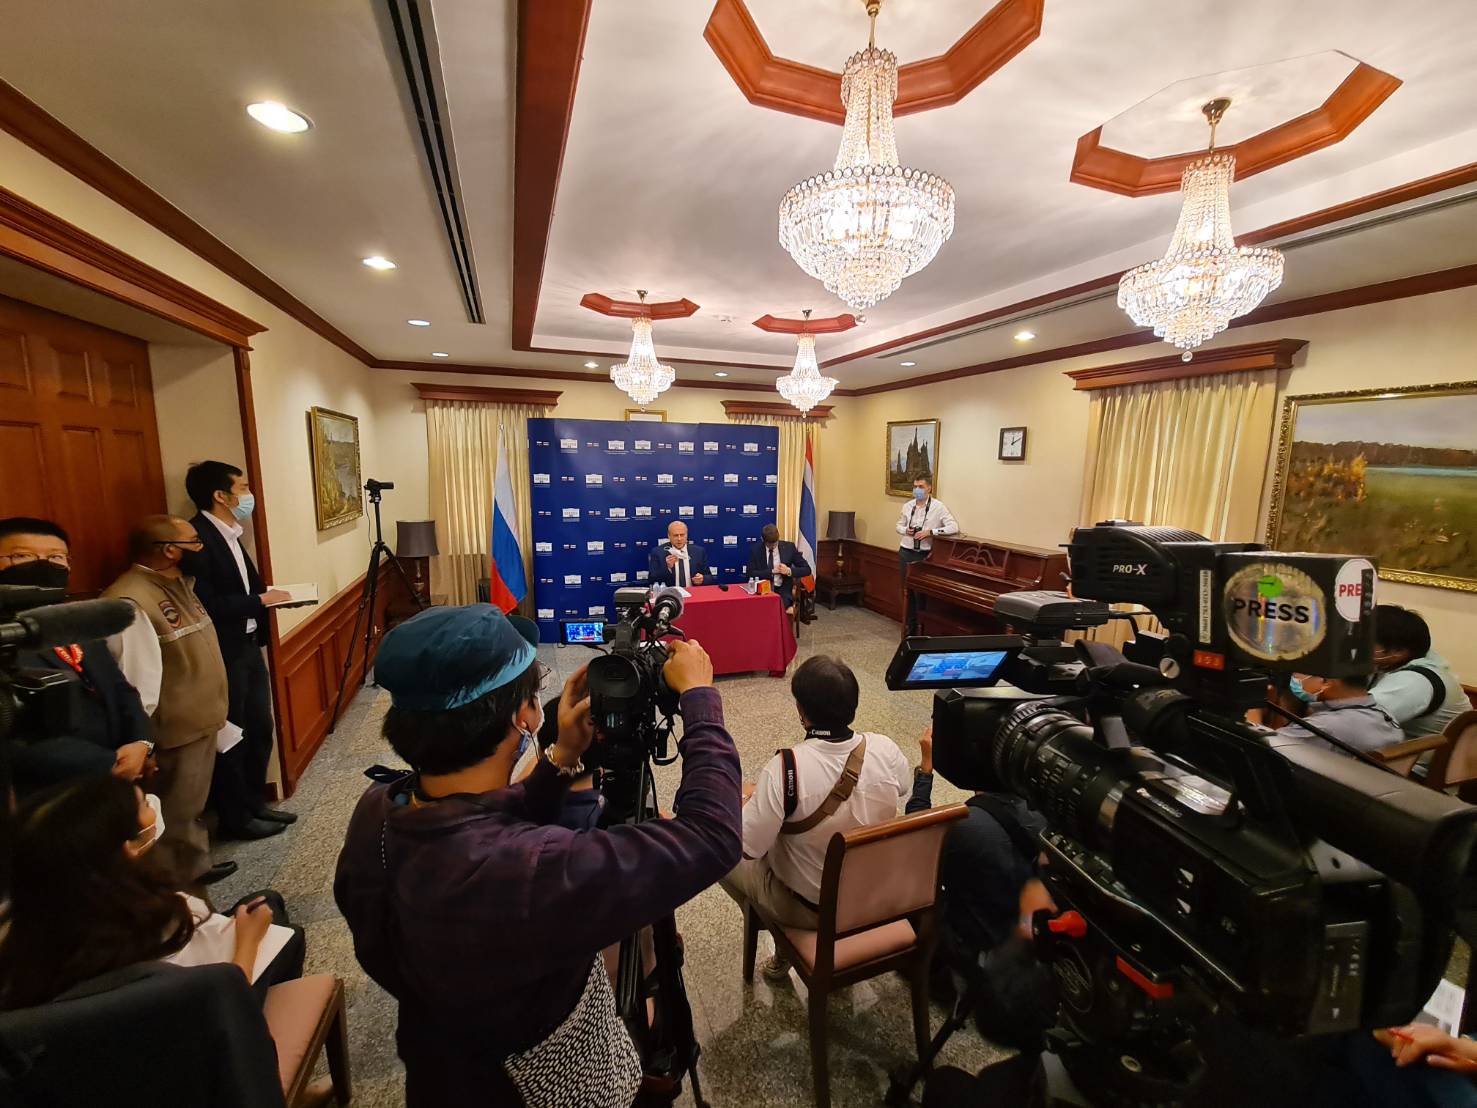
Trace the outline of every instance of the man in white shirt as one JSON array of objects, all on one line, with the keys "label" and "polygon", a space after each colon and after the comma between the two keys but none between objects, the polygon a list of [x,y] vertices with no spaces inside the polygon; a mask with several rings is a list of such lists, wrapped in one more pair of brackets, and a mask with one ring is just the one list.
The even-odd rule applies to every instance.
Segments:
[{"label": "man in white shirt", "polygon": [[649,575],[652,586],[667,585],[687,588],[704,584],[710,571],[704,547],[688,543],[688,527],[678,520],[668,524],[666,540],[649,553]]},{"label": "man in white shirt", "polygon": [[916,609],[922,607],[922,598],[916,598],[908,590],[908,566],[926,559],[931,550],[933,537],[959,534],[960,529],[947,507],[932,496],[932,488],[930,479],[920,477],[913,482],[913,500],[902,509],[896,529],[901,538],[899,545],[899,562],[904,601],[904,626],[908,634],[915,631]]},{"label": "man in white shirt", "polygon": [[[849,666],[835,657],[819,655],[806,660],[795,672],[791,687],[805,735],[803,742],[770,758],[753,786],[747,786],[743,815],[743,860],[720,883],[740,903],[753,902],[773,923],[810,930],[817,927],[821,877],[828,844],[834,834],[892,819],[911,791],[912,775],[908,760],[888,736],[851,730],[859,698],[858,684]],[[777,956],[764,965],[764,976],[781,981],[788,972],[788,964]],[[786,771],[793,756],[793,773]]]}]

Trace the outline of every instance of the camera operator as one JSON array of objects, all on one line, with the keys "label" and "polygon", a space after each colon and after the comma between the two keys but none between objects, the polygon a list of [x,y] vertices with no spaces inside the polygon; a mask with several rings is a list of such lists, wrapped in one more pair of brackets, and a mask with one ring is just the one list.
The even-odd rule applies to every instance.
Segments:
[{"label": "camera operator", "polygon": [[1381,604],[1375,608],[1376,630],[1375,664],[1379,675],[1369,694],[1401,724],[1406,738],[1417,738],[1439,733],[1455,718],[1470,707],[1460,681],[1443,658],[1433,650],[1429,627],[1420,613],[1392,604]]},{"label": "camera operator", "polygon": [[673,818],[576,833],[555,823],[594,732],[589,707],[572,677],[560,702],[558,737],[525,780],[509,785],[519,751],[543,726],[535,648],[494,608],[485,604],[425,611],[387,633],[376,660],[377,679],[393,698],[382,728],[389,743],[413,769],[394,781],[370,786],[354,813],[338,863],[334,896],[352,931],[359,963],[400,1002],[397,1049],[406,1066],[406,1101],[410,1108],[536,1103],[615,1108],[632,1103],[642,1066],[617,1010],[598,952],[668,913],[729,871],[740,857],[739,759],[724,725],[709,658],[697,643],[674,642],[662,674],[681,699],[684,771]]},{"label": "camera operator", "polygon": [[[837,658],[819,654],[806,660],[793,674],[791,689],[805,734],[804,741],[771,757],[746,797],[743,814],[743,861],[721,881],[724,888],[738,903],[753,902],[775,924],[813,930],[818,926],[818,899],[827,848],[834,834],[895,818],[899,802],[908,795],[910,774],[906,759],[890,737],[852,731],[860,689],[852,670]],[[782,981],[789,973],[789,963],[778,953],[765,963],[762,973],[770,981]]]},{"label": "camera operator", "polygon": [[[20,667],[61,673],[73,687],[71,730],[66,734],[27,737],[39,740],[15,745],[11,754],[16,793],[22,794],[89,773],[113,774],[131,782],[142,777],[153,747],[150,721],[137,691],[127,680],[103,639],[21,652],[17,660]],[[70,551],[67,533],[53,521],[14,516],[0,521],[0,586],[28,586],[66,591],[70,577]],[[147,623],[137,624],[150,636]]]},{"label": "camera operator", "polygon": [[[1046,821],[1021,799],[1010,794],[978,791],[966,803],[968,815],[946,832],[940,864],[942,924],[934,980],[944,971],[956,971],[976,992],[975,1019],[981,1033],[992,1040],[1027,1051],[1042,1050],[1042,1034],[1054,1023],[1056,1000],[1051,971],[1037,961],[1028,943],[1031,916],[1036,910],[1053,908],[1051,897],[1037,875],[1039,855],[1036,837],[1047,828]],[[906,811],[912,813],[931,807],[933,776],[932,725],[920,737],[921,758]]]}]

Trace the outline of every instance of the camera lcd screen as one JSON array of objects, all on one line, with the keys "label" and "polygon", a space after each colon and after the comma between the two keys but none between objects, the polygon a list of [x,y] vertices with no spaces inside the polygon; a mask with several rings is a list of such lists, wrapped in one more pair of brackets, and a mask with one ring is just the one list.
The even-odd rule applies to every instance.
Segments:
[{"label": "camera lcd screen", "polygon": [[1003,650],[983,650],[979,651],[958,651],[930,652],[918,654],[904,679],[908,684],[975,685],[993,680],[1008,656],[1008,652]]},{"label": "camera lcd screen", "polygon": [[604,641],[604,620],[567,620],[562,623],[563,642],[568,645],[601,645]]}]

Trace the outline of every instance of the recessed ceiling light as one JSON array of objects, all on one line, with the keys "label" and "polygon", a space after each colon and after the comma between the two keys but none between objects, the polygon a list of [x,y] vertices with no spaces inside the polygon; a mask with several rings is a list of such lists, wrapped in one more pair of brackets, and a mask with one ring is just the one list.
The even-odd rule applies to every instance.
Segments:
[{"label": "recessed ceiling light", "polygon": [[714,376],[720,378],[727,378],[729,375],[729,373],[725,371],[715,371]]},{"label": "recessed ceiling light", "polygon": [[593,361],[586,361],[583,366],[588,369],[595,369],[599,368],[599,362]]},{"label": "recessed ceiling light", "polygon": [[431,326],[430,321],[422,319],[410,319],[406,321],[410,326],[423,327]]},{"label": "recessed ceiling light", "polygon": [[1027,342],[1032,340],[1037,337],[1033,331],[1023,329],[1019,331],[1013,336],[1016,342]]},{"label": "recessed ceiling light", "polygon": [[917,363],[914,361],[903,361],[899,363],[903,367],[914,367]]},{"label": "recessed ceiling light", "polygon": [[307,131],[312,125],[308,118],[276,101],[264,101],[247,105],[246,111],[255,121],[272,130],[282,133],[296,134]]},{"label": "recessed ceiling light", "polygon": [[432,352],[432,356],[438,358],[446,358],[450,357],[449,353],[443,352]]},{"label": "recessed ceiling light", "polygon": [[362,264],[370,268],[382,271],[392,270],[397,268],[396,264],[383,256],[377,255],[362,258]]}]

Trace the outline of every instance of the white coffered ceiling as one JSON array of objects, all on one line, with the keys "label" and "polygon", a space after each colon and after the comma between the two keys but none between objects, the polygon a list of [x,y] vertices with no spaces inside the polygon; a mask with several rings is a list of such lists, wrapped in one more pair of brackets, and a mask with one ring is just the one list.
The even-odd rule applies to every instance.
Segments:
[{"label": "white coffered ceiling", "polygon": [[[554,353],[513,350],[510,321],[516,5],[475,0],[422,0],[434,70],[438,70],[486,324],[468,323],[383,0],[124,0],[10,5],[0,43],[0,76],[197,220],[381,360],[429,361],[433,349],[461,364],[600,374],[629,342],[628,324],[578,307],[585,292],[697,301],[695,316],[656,324],[658,353],[695,362],[677,364],[679,380],[710,380],[718,362],[787,367],[794,341],[749,326],[759,315],[846,310],[793,264],[776,241],[776,203],[789,185],[832,164],[840,134],[837,126],[750,105],[702,37],[711,6],[704,0],[593,0],[540,287],[532,345]],[[1128,199],[1067,180],[1077,138],[1103,124],[1105,144],[1151,158],[1202,144],[1198,103],[1217,90],[1236,99],[1220,137],[1228,143],[1318,105],[1358,60],[1398,77],[1403,85],[1343,142],[1249,178],[1232,190],[1234,226],[1246,232],[1477,161],[1469,76],[1477,69],[1477,7],[1467,0],[1392,5],[1380,0],[1255,0],[1231,6],[1206,0],[1046,0],[1041,36],[956,105],[898,119],[901,160],[944,176],[958,191],[958,231],[934,261],[849,333],[821,338],[818,354],[831,359],[1116,272],[1162,253],[1178,208],[1174,195]],[[1282,300],[1477,262],[1477,203],[1442,203],[1428,197],[1402,222],[1374,212],[1347,234],[1312,233],[1291,245]],[[867,39],[860,0],[748,0],[752,16],[775,54],[836,71]],[[1020,320],[1006,315],[983,329],[843,362],[829,371],[848,389],[1014,356]],[[943,52],[989,8],[989,0],[885,0],[877,38],[905,63]],[[1038,350],[1132,331],[1109,295],[1028,315]],[[245,117],[245,103],[276,98],[308,114],[316,126],[304,136],[271,135]],[[732,368],[730,382],[773,382],[773,369]],[[394,258],[400,268],[380,275],[358,264],[373,252]]]}]

